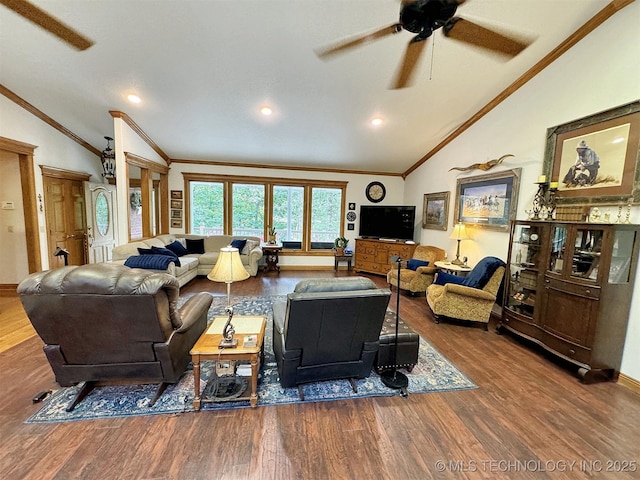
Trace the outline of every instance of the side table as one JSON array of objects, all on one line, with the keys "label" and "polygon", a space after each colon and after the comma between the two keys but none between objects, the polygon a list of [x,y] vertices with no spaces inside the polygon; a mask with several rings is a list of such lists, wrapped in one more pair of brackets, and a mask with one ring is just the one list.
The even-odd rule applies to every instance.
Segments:
[{"label": "side table", "polygon": [[339,266],[339,262],[343,261],[348,263],[347,264],[347,269],[349,272],[352,268],[352,262],[353,254],[334,254],[334,270],[337,271]]},{"label": "side table", "polygon": [[[233,317],[232,323],[235,329],[239,342],[237,347],[220,349],[219,344],[223,337],[222,331],[228,317],[215,317],[212,323],[204,332],[190,351],[192,357],[194,381],[194,398],[193,403],[195,410],[200,410],[202,403],[218,401],[214,398],[205,398],[201,396],[200,388],[201,362],[205,360],[216,361],[226,360],[231,361],[249,361],[251,366],[251,387],[248,394],[251,407],[256,407],[258,400],[257,391],[258,373],[260,365],[264,358],[264,337],[266,322],[265,316],[238,316]],[[245,335],[257,335],[256,346],[245,347],[242,340]],[[246,393],[237,400],[246,399]]]},{"label": "side table", "polygon": [[281,244],[262,244],[261,247],[266,260],[266,265],[265,272],[275,271],[279,272],[280,268],[278,264],[279,260],[278,254],[283,248]]},{"label": "side table", "polygon": [[441,261],[436,261],[434,264],[436,268],[450,274],[462,276],[466,276],[473,269],[468,266],[461,266],[453,264],[449,262]]}]

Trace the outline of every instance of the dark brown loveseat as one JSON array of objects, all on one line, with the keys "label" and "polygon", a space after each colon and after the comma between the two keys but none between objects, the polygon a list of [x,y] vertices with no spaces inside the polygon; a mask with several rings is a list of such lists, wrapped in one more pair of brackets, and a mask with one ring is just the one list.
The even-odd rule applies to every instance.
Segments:
[{"label": "dark brown loveseat", "polygon": [[32,274],[20,283],[18,289],[25,311],[38,334],[45,343],[44,350],[58,383],[63,386],[86,382],[67,410],[72,410],[98,381],[115,381],[132,380],[144,383],[161,383],[151,402],[152,406],[168,384],[177,382],[190,361],[189,351],[206,327],[208,309],[212,301],[210,294],[202,293],[190,297],[181,309],[177,308],[179,285],[175,278],[167,274],[111,264],[93,264],[80,266],[71,266]]}]

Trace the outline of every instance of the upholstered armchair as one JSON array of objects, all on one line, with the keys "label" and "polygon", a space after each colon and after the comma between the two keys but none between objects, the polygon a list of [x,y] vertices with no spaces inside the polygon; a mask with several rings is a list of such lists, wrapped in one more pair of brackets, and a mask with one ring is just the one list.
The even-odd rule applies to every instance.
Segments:
[{"label": "upholstered armchair", "polygon": [[[445,251],[435,246],[417,246],[414,252],[412,259],[408,261],[406,267],[400,269],[400,274],[399,279],[397,266],[391,269],[387,274],[387,281],[390,286],[395,286],[408,291],[413,295],[425,292],[428,286],[433,282],[436,271],[435,261],[441,261],[445,259]],[[417,266],[421,261],[429,263],[425,266]],[[417,260],[420,262],[411,262],[411,260]]]},{"label": "upholstered armchair", "polygon": [[387,289],[378,289],[371,279],[360,277],[344,277],[328,279],[312,279],[299,282],[292,293],[287,295],[287,301],[273,304],[273,347],[281,387],[298,387],[300,398],[305,399],[300,384],[337,379],[349,379],[355,392],[354,378],[364,378],[369,376],[379,348],[379,338],[391,292]]},{"label": "upholstered armchair", "polygon": [[439,323],[440,317],[446,317],[474,322],[482,322],[487,330],[493,305],[500,296],[501,287],[506,265],[503,261],[495,257],[484,257],[471,271],[466,277],[457,276],[441,272],[437,273],[434,283],[427,288],[426,300],[436,318],[436,323]]},{"label": "upholstered armchair", "polygon": [[131,381],[160,384],[150,406],[154,404],[168,384],[177,382],[185,370],[191,358],[189,351],[206,327],[208,310],[213,298],[207,293],[199,293],[191,297],[178,309],[179,284],[175,277],[168,274],[130,268],[122,265],[102,263],[67,267],[32,274],[20,283],[18,290],[24,308],[32,324],[44,343],[44,351],[59,384],[66,387],[85,381],[76,397],[66,409],[70,412],[99,381]]}]

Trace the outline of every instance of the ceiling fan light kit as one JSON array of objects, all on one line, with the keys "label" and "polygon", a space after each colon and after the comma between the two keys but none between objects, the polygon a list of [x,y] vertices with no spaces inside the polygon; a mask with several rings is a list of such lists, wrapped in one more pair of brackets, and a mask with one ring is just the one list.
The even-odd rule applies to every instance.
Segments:
[{"label": "ceiling fan light kit", "polygon": [[379,39],[405,30],[416,34],[408,43],[401,61],[399,69],[392,84],[391,89],[401,89],[409,86],[424,48],[427,39],[438,29],[442,28],[444,36],[458,41],[481,47],[487,50],[512,57],[520,53],[530,44],[531,40],[521,40],[514,36],[503,34],[462,18],[454,16],[459,5],[463,4],[466,0],[403,0],[400,11],[399,22],[372,32],[353,37],[318,52],[320,58],[328,58],[334,55]]}]

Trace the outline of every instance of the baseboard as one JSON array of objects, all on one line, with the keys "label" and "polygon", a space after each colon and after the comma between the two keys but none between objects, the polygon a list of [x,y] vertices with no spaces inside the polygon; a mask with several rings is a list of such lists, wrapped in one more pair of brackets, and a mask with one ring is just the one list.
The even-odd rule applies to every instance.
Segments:
[{"label": "baseboard", "polygon": [[18,286],[18,284],[0,284],[0,297],[17,297],[18,295],[16,290]]},{"label": "baseboard", "polygon": [[640,394],[640,381],[621,373],[620,372],[618,379],[617,383],[618,383],[626,387],[635,392]]}]

